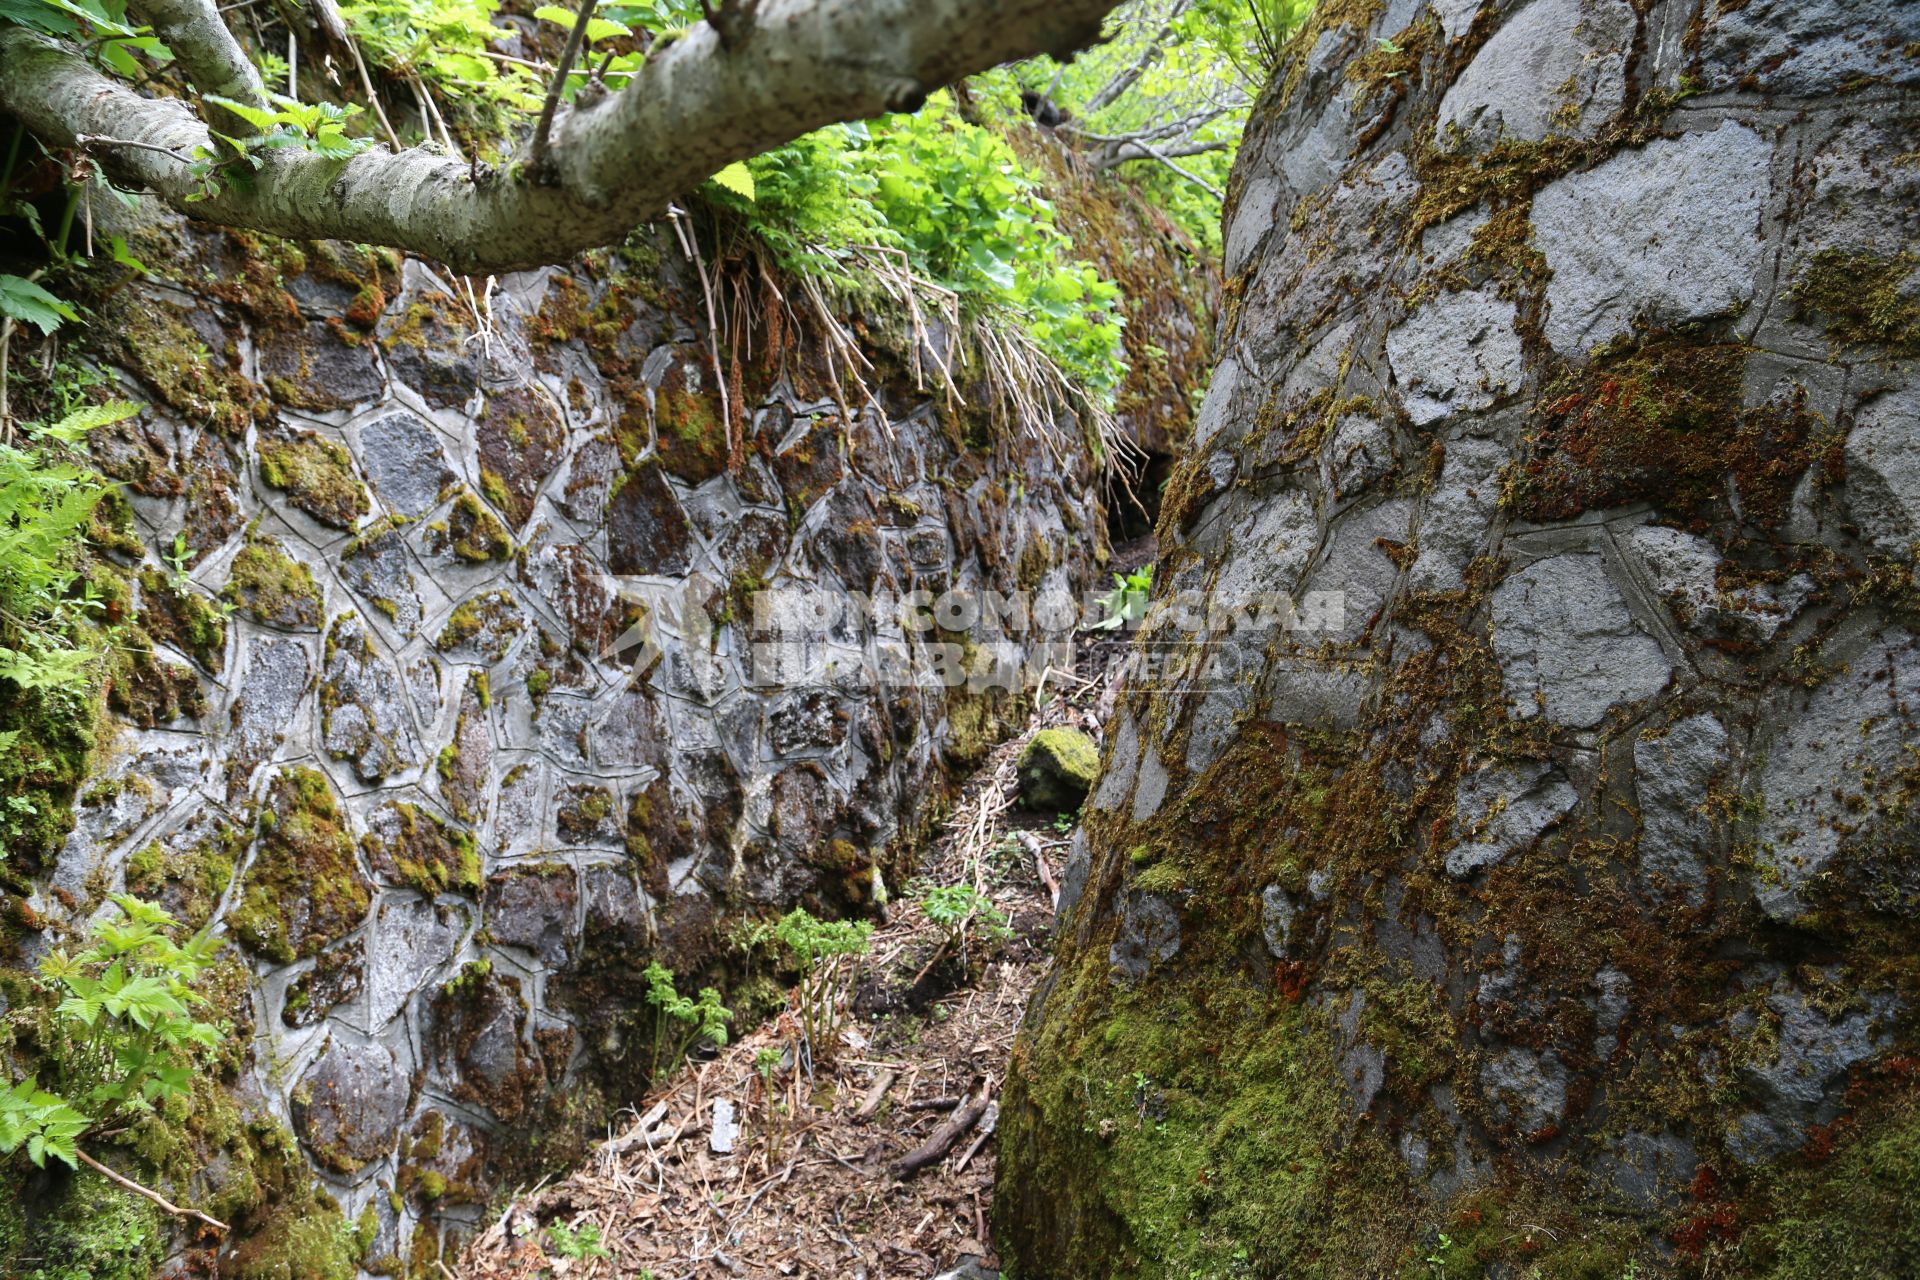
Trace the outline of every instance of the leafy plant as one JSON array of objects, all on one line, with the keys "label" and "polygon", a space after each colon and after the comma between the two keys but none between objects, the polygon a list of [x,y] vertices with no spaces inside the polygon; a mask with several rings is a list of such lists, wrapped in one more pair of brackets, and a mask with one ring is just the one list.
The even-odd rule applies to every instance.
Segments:
[{"label": "leafy plant", "polygon": [[922,908],[927,917],[946,933],[946,945],[964,952],[969,931],[976,921],[981,922],[990,937],[1001,939],[1011,936],[1007,917],[993,904],[992,900],[969,885],[956,884],[934,887],[922,900]]},{"label": "leafy plant", "polygon": [[547,1225],[546,1232],[549,1242],[555,1253],[568,1260],[610,1259],[611,1255],[603,1246],[599,1227],[592,1223],[582,1224],[576,1231],[557,1221]]},{"label": "leafy plant", "polygon": [[371,138],[347,136],[346,123],[364,110],[356,104],[342,105],[327,102],[305,103],[275,92],[269,95],[271,108],[262,108],[211,94],[206,100],[218,104],[261,132],[240,140],[219,135],[237,151],[250,157],[256,169],[259,164],[257,152],[294,146],[325,157],[346,159],[372,146]]},{"label": "leafy plant", "polygon": [[1115,630],[1136,624],[1144,617],[1150,596],[1153,576],[1152,565],[1148,564],[1126,575],[1113,574],[1114,588],[1096,599],[1104,616],[1089,629],[1098,630]]},{"label": "leafy plant", "polygon": [[830,1057],[839,1032],[841,1009],[859,976],[859,961],[869,950],[873,924],[869,921],[821,921],[803,908],[794,908],[775,925],[775,937],[792,955],[800,971],[799,1012],[808,1053],[814,1061]]},{"label": "leafy plant", "polygon": [[[74,463],[58,460],[50,451],[0,444],[0,675],[23,689],[71,688],[82,684],[97,651],[73,640],[72,631],[99,602],[80,586],[80,548],[94,510],[108,488],[96,474]],[[80,440],[87,432],[133,415],[137,407],[122,402],[81,408],[52,424],[26,429],[36,442],[67,444]]]},{"label": "leafy plant", "polygon": [[677,990],[673,972],[655,960],[642,973],[649,989],[645,1000],[656,1010],[651,1071],[656,1079],[665,1066],[677,1062],[699,1041],[704,1039],[719,1047],[726,1044],[732,1011],[720,1004],[720,993],[713,987],[702,988],[697,998],[684,997]]},{"label": "leafy plant", "polygon": [[36,985],[55,1002],[44,1058],[51,1071],[46,1089],[32,1076],[0,1094],[0,1154],[26,1146],[29,1158],[38,1166],[51,1156],[73,1166],[77,1161],[76,1142],[90,1131],[146,1114],[168,1098],[186,1096],[201,1053],[217,1045],[221,1032],[193,1015],[207,1000],[194,986],[220,944],[208,929],[181,943],[173,938],[179,923],[160,907],[121,893],[112,897],[121,918],[100,917],[91,925],[89,945],[72,955],[58,949],[41,960]]},{"label": "leafy plant", "polygon": [[17,276],[0,274],[0,315],[38,327],[43,334],[51,335],[63,321],[79,321],[79,315],[73,308],[31,280]]}]

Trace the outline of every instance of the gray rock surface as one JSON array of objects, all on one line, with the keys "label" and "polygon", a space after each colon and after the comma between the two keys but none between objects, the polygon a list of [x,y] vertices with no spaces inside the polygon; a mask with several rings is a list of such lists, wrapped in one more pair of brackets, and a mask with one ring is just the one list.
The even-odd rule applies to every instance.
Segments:
[{"label": "gray rock surface", "polygon": [[416,520],[438,504],[457,477],[446,461],[440,438],[430,425],[412,413],[402,411],[384,415],[362,427],[360,435],[360,460],[375,494],[390,511]]},{"label": "gray rock surface", "polygon": [[1387,350],[1408,413],[1419,426],[1455,413],[1485,409],[1518,389],[1522,366],[1522,345],[1515,327],[1515,307],[1489,290],[1443,294],[1427,302],[1387,335]]},{"label": "gray rock surface", "polygon": [[1578,728],[1596,726],[1615,704],[1648,699],[1666,686],[1671,668],[1658,642],[1642,628],[1609,577],[1601,555],[1570,552],[1541,560],[1510,576],[1492,595],[1493,645],[1502,662],[1504,683],[1514,715],[1524,718],[1541,715],[1554,724]]},{"label": "gray rock surface", "polygon": [[331,1038],[292,1091],[292,1113],[295,1129],[326,1166],[340,1173],[353,1174],[393,1149],[412,1095],[406,1073],[391,1050],[380,1044],[357,1044]]},{"label": "gray rock surface", "polygon": [[1912,553],[1920,541],[1920,382],[1913,382],[1868,400],[1856,413],[1854,427],[1846,436],[1845,457],[1848,475],[1848,510],[1868,539],[1882,550],[1897,556]]},{"label": "gray rock surface", "polygon": [[1719,314],[1751,300],[1765,247],[1758,222],[1768,193],[1772,145],[1751,127],[1730,121],[1711,132],[1657,140],[1547,185],[1534,198],[1535,241],[1552,273],[1547,289],[1546,339],[1559,352],[1584,352],[1628,331],[1637,320],[1661,325]]},{"label": "gray rock surface", "polygon": [[1137,891],[1126,893],[1122,908],[1119,932],[1109,950],[1109,960],[1115,983],[1135,983],[1144,978],[1153,966],[1171,959],[1180,950],[1181,928],[1178,908],[1166,895]]},{"label": "gray rock surface", "polygon": [[1728,734],[1717,718],[1705,713],[1677,721],[1662,734],[1644,733],[1635,741],[1633,752],[1641,825],[1639,852],[1642,874],[1650,884],[1669,887],[1697,906],[1703,900],[1706,882],[1705,856],[1711,835],[1709,783],[1728,769]]},{"label": "gray rock surface", "polygon": [[[1479,151],[1501,140],[1538,141],[1552,135],[1589,138],[1623,105],[1626,85],[1625,72],[1636,26],[1634,12],[1624,0],[1531,0],[1497,30],[1441,100],[1436,128],[1437,143]],[[1555,86],[1549,94],[1539,92],[1542,85]]]},{"label": "gray rock surface", "polygon": [[1878,638],[1811,694],[1804,705],[1779,708],[1776,725],[1764,747],[1756,794],[1762,813],[1756,836],[1756,892],[1763,909],[1776,920],[1794,919],[1808,909],[1808,894],[1821,887],[1838,892],[1848,868],[1844,855],[1855,832],[1870,835],[1881,808],[1891,800],[1907,745],[1920,740],[1920,640],[1897,634]]},{"label": "gray rock surface", "polygon": [[1578,800],[1578,794],[1559,769],[1542,760],[1488,766],[1463,778],[1457,787],[1453,834],[1459,842],[1446,854],[1446,869],[1452,876],[1463,877],[1497,864],[1531,844],[1543,832],[1566,814]]}]

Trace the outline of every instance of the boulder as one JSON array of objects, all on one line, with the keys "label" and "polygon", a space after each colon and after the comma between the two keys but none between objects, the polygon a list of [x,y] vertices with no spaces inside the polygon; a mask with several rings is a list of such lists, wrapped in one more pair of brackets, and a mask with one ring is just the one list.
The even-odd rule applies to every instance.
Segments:
[{"label": "boulder", "polygon": [[1052,728],[1038,732],[1022,751],[1017,765],[1021,798],[1028,808],[1041,811],[1068,812],[1078,809],[1085,800],[1098,773],[1099,751],[1093,739],[1074,729]]}]

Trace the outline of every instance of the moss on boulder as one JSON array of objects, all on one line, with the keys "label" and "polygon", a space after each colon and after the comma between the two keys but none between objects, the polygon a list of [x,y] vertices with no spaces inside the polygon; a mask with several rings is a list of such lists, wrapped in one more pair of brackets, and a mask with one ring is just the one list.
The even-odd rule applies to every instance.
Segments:
[{"label": "moss on boulder", "polygon": [[1017,764],[1021,796],[1028,809],[1066,813],[1078,808],[1084,801],[1098,773],[1099,749],[1088,735],[1074,729],[1050,728],[1038,732],[1023,750]]}]

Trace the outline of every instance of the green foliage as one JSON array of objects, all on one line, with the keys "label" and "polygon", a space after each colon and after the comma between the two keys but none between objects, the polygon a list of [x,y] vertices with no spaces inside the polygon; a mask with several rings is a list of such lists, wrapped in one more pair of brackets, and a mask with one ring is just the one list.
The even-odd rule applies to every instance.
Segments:
[{"label": "green foliage", "polygon": [[838,1032],[842,1006],[850,995],[859,973],[859,961],[869,950],[873,924],[869,921],[821,921],[803,908],[796,908],[778,921],[773,936],[792,956],[800,971],[799,1012],[809,1054],[817,1061],[830,1057]]},{"label": "green foliage", "polygon": [[207,930],[180,944],[173,939],[177,922],[159,907],[127,895],[113,895],[122,918],[100,917],[91,924],[89,945],[73,955],[57,949],[40,962],[37,985],[55,1003],[44,1053],[52,1088],[43,1091],[32,1076],[0,1096],[0,1153],[10,1153],[24,1144],[33,1163],[43,1165],[49,1155],[74,1166],[76,1140],[93,1127],[149,1113],[168,1099],[189,1096],[192,1074],[200,1053],[218,1044],[218,1028],[194,1018],[193,1010],[207,1000],[193,985],[212,960],[219,943]]},{"label": "green foliage", "polygon": [[575,1261],[595,1259],[609,1259],[611,1255],[602,1244],[598,1225],[587,1223],[574,1230],[557,1221],[548,1225],[546,1233],[553,1251],[563,1258]]},{"label": "green foliage", "polygon": [[[0,443],[0,675],[24,690],[74,689],[84,684],[97,651],[74,640],[74,629],[104,608],[96,587],[82,578],[80,549],[95,508],[108,489],[96,474],[43,448],[28,450]],[[123,419],[138,411],[129,403],[79,408],[54,424],[26,430],[37,441],[65,444],[79,440],[88,431]],[[10,739],[0,738],[0,750],[13,745]]]},{"label": "green foliage", "polygon": [[1072,258],[1072,240],[1056,226],[1054,208],[1042,195],[1039,175],[1021,160],[1001,132],[963,119],[948,94],[938,93],[918,113],[829,127],[747,162],[744,182],[726,170],[708,188],[715,203],[739,213],[783,266],[858,293],[879,259],[953,295],[969,316],[1004,316],[1029,333],[1044,354],[1097,403],[1108,404],[1125,373],[1118,288],[1089,264]]},{"label": "green foliage", "polygon": [[642,972],[649,989],[645,1000],[656,1010],[651,1073],[657,1079],[664,1068],[678,1061],[699,1041],[705,1040],[718,1047],[726,1044],[732,1011],[720,1003],[720,993],[713,987],[702,988],[696,1000],[679,994],[671,970],[654,961]]},{"label": "green foliage", "polygon": [[1150,563],[1124,576],[1117,573],[1113,575],[1114,588],[1097,599],[1102,611],[1102,618],[1090,627],[1095,630],[1115,630],[1136,624],[1144,617],[1151,592],[1153,569]]},{"label": "green foliage", "polygon": [[172,1236],[171,1226],[153,1203],[117,1187],[102,1175],[85,1168],[67,1180],[58,1193],[29,1218],[21,1203],[0,1204],[0,1273],[12,1280],[146,1280],[159,1273]]},{"label": "green foliage", "polygon": [[310,104],[276,93],[270,94],[271,108],[261,108],[212,94],[205,100],[218,104],[261,132],[241,140],[220,136],[259,167],[259,152],[290,147],[303,149],[328,158],[346,159],[372,146],[372,139],[347,137],[346,124],[364,109],[351,104],[345,106],[324,102]]},{"label": "green foliage", "polygon": [[31,280],[16,276],[0,274],[0,315],[37,326],[45,336],[52,334],[62,321],[79,321],[79,315],[73,308]]},{"label": "green foliage", "polygon": [[950,946],[961,948],[965,946],[970,928],[976,921],[981,922],[990,938],[1003,939],[1011,936],[1006,915],[997,908],[989,897],[969,885],[955,884],[935,887],[922,899],[921,906],[927,918],[944,930]]},{"label": "green foliage", "polygon": [[134,54],[142,54],[158,62],[171,61],[171,52],[144,27],[127,22],[126,0],[0,0],[0,22],[27,26],[50,35],[79,38],[90,56],[105,67],[124,76],[134,76],[142,70]]}]

